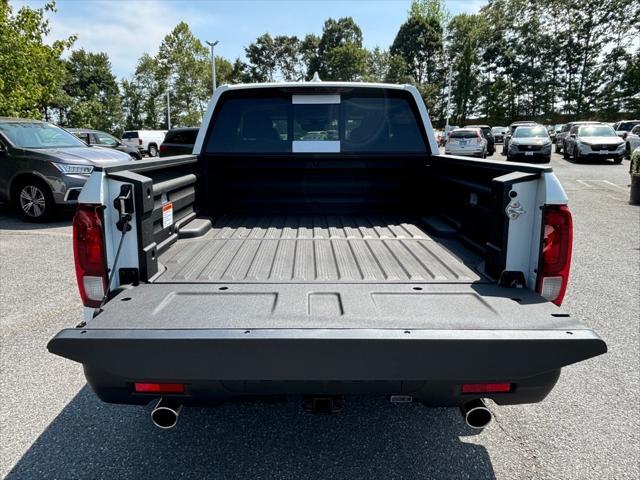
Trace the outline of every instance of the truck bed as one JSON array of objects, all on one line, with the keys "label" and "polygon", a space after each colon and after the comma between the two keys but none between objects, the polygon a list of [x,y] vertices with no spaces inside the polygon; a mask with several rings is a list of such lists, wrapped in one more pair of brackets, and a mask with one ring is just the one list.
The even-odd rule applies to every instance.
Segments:
[{"label": "truck bed", "polygon": [[304,216],[300,215],[225,215],[215,220],[212,229],[199,238],[180,239],[159,257],[159,263],[166,268],[153,282],[160,283],[256,282],[261,283],[374,283],[378,282],[465,283],[488,281],[476,269],[482,260],[454,239],[437,237],[426,232],[425,222],[419,218],[383,215]]}]

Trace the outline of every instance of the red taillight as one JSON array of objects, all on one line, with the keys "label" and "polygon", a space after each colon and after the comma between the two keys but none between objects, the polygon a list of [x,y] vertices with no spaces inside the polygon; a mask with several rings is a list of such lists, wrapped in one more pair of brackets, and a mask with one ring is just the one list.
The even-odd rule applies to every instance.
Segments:
[{"label": "red taillight", "polygon": [[557,305],[561,305],[567,288],[572,252],[572,236],[573,230],[571,213],[566,205],[546,206],[544,213],[542,249],[538,278],[537,291],[543,296]]},{"label": "red taillight", "polygon": [[461,384],[461,393],[503,393],[511,391],[511,383],[478,383],[474,384]]},{"label": "red taillight", "polygon": [[168,146],[164,145],[166,144],[161,144],[159,148],[159,151],[162,152],[166,152],[168,150]]},{"label": "red taillight", "polygon": [[76,273],[79,290],[84,305],[90,307],[99,307],[106,291],[107,283],[107,273],[103,237],[103,227],[101,207],[96,205],[80,204],[76,211],[73,222],[73,245]]},{"label": "red taillight", "polygon": [[142,139],[138,139],[139,146],[140,145],[144,144],[143,143],[143,140]]},{"label": "red taillight", "polygon": [[181,394],[185,392],[185,385],[181,383],[135,383],[134,388],[135,392],[140,393],[156,393],[165,394],[170,393]]}]

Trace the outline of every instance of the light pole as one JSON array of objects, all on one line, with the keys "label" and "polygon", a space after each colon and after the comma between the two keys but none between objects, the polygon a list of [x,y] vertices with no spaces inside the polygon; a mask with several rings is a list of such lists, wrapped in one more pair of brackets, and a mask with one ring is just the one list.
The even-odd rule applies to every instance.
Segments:
[{"label": "light pole", "polygon": [[167,116],[168,130],[172,129],[171,128],[170,106],[170,93],[168,92],[166,93],[167,105]]},{"label": "light pole", "polygon": [[218,41],[213,42],[205,41],[206,44],[210,46],[211,50],[211,54],[212,76],[212,95],[215,91],[216,87],[216,71],[215,64],[214,47],[220,42]]},{"label": "light pole", "polygon": [[448,74],[448,89],[447,98],[446,113],[446,117],[445,134],[448,132],[450,127],[449,122],[450,113],[451,105],[451,94],[452,86],[451,88],[452,78],[452,67],[450,64]]}]

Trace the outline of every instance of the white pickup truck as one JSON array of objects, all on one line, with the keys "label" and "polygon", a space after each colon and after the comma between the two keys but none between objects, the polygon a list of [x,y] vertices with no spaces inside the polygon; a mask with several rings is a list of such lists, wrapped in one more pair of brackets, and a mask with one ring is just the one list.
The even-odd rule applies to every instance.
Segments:
[{"label": "white pickup truck", "polygon": [[417,401],[429,406],[460,406],[468,424],[481,429],[492,419],[481,399],[503,404],[540,402],[553,388],[562,367],[605,353],[606,345],[599,336],[560,308],[569,277],[572,246],[572,221],[563,189],[550,167],[440,155],[425,105],[415,87],[383,84],[313,82],[224,86],[215,90],[191,155],[144,160],[122,166],[96,167],[80,196],[74,223],[74,251],[80,295],[86,307],[85,319],[75,327],[63,330],[48,344],[49,351],[83,364],[86,376],[97,395],[106,402],[136,404],[158,401],[151,418],[164,429],[175,425],[182,405],[216,405],[230,399],[301,396],[306,410],[327,413],[341,410],[343,395],[381,395],[395,402]]}]

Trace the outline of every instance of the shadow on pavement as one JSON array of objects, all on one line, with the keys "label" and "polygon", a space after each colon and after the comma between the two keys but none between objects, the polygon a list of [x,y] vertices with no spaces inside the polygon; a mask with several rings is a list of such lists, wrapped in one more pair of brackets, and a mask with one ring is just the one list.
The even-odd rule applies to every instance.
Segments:
[{"label": "shadow on pavement", "polygon": [[304,413],[294,399],[285,404],[231,403],[215,409],[184,408],[176,429],[164,432],[153,426],[149,417],[150,407],[103,405],[86,385],[40,436],[8,475],[6,479],[75,478],[291,478],[298,479],[321,478],[456,478],[495,479],[488,453],[483,446],[467,443],[458,437],[475,434],[464,424],[456,409],[428,409],[419,405],[393,405],[382,399],[348,398],[345,409],[340,415],[320,416]]},{"label": "shadow on pavement", "polygon": [[9,230],[20,230],[24,231],[33,230],[44,230],[70,226],[72,224],[74,209],[66,208],[55,212],[50,221],[42,223],[34,223],[23,220],[13,208],[7,204],[0,204],[0,230],[4,229]]}]

